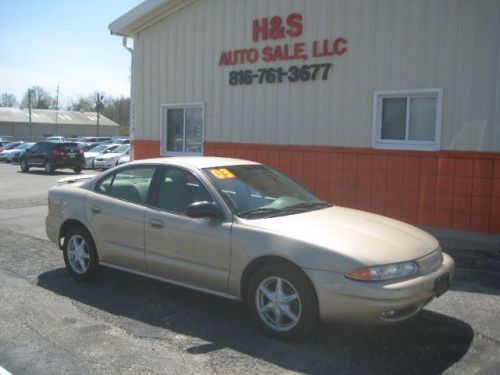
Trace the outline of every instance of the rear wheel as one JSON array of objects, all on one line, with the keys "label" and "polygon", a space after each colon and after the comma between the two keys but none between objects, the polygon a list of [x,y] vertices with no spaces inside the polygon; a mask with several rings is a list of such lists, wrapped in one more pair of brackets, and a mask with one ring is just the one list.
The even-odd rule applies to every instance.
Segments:
[{"label": "rear wheel", "polygon": [[54,173],[54,168],[53,164],[49,161],[46,161],[45,164],[45,168],[44,166],[45,171],[47,174],[51,174]]},{"label": "rear wheel", "polygon": [[80,167],[76,167],[74,168],[73,169],[75,174],[80,174],[82,170],[82,168]]},{"label": "rear wheel", "polygon": [[279,338],[300,338],[308,336],[314,329],[318,320],[318,312],[316,296],[312,285],[305,275],[298,269],[285,263],[268,264],[258,271],[251,277],[247,293],[247,305],[255,321],[264,332]]},{"label": "rear wheel", "polygon": [[28,165],[25,160],[21,160],[20,165],[21,171],[27,173],[25,172],[29,172],[30,167]]},{"label": "rear wheel", "polygon": [[65,237],[63,248],[64,261],[69,272],[76,280],[83,281],[91,279],[95,275],[98,268],[98,258],[94,243],[87,231],[80,227],[74,227],[69,229]]}]

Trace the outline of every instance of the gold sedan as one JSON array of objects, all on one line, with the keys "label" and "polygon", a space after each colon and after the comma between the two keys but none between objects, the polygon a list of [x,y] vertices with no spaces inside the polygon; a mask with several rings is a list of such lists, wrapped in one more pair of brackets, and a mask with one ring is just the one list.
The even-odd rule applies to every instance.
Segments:
[{"label": "gold sedan", "polygon": [[266,332],[279,337],[304,336],[312,331],[318,320],[381,323],[397,322],[415,316],[429,301],[447,291],[454,272],[454,261],[442,252],[436,239],[420,229],[395,220],[369,213],[330,205],[324,202],[285,176],[262,164],[235,159],[200,157],[180,157],[132,162],[95,176],[77,176],[61,180],[49,192],[49,212],[45,222],[48,237],[62,248],[68,272],[79,281],[89,279],[103,266],[130,272],[224,297],[245,301],[258,325]]}]

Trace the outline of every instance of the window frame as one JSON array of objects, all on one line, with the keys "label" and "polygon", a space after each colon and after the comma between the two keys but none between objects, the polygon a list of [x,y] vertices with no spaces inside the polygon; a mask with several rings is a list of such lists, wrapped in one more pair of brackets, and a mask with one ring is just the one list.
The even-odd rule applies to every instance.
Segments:
[{"label": "window frame", "polygon": [[[205,103],[202,101],[196,101],[192,102],[172,103],[162,103],[160,106],[160,156],[198,156],[203,155],[204,145],[203,147],[204,139],[205,117]],[[171,109],[184,109],[183,132],[183,147],[185,150],[186,142],[186,133],[185,110],[191,108],[197,108],[201,106],[202,112],[202,121],[201,128],[202,134],[201,149],[200,153],[192,152],[167,151],[167,145],[168,143],[166,138],[168,134],[168,114],[164,123],[163,118],[163,111]]]},{"label": "window frame", "polygon": [[[421,151],[438,151],[441,147],[442,120],[443,102],[443,88],[429,88],[427,89],[412,89],[382,90],[373,92],[372,127],[372,147],[376,148],[387,149],[412,150]],[[403,98],[407,99],[406,116],[406,127],[405,134],[407,139],[409,135],[410,102],[412,98],[417,98],[420,97],[436,97],[435,137],[433,141],[405,140],[389,140],[381,138],[382,132],[382,109],[383,99],[388,98]]]}]

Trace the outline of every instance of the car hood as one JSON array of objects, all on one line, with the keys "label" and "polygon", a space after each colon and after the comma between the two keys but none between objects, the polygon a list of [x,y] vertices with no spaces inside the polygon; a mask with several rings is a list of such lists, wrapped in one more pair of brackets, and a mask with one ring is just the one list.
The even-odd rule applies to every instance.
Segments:
[{"label": "car hood", "polygon": [[4,150],[0,152],[0,153],[4,155],[14,153],[18,151],[21,151],[19,150],[14,149],[10,149],[8,150]]},{"label": "car hood", "polygon": [[101,155],[101,153],[91,152],[85,152],[84,155],[84,157],[88,158],[91,157],[98,157],[96,156]]},{"label": "car hood", "polygon": [[308,244],[317,249],[321,249],[322,253],[329,252],[335,253],[354,260],[366,266],[388,264],[418,259],[436,250],[440,246],[435,238],[422,230],[408,224],[382,216],[357,210],[339,207],[331,207],[329,208],[297,214],[257,220],[248,220],[247,223],[267,231],[272,231],[282,236],[295,239],[303,243]]}]

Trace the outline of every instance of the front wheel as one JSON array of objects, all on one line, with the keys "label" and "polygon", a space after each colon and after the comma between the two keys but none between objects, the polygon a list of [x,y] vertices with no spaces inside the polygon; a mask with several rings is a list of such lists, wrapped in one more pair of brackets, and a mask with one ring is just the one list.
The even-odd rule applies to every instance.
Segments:
[{"label": "front wheel", "polygon": [[73,169],[75,174],[80,174],[82,170],[82,168],[80,167],[76,167],[74,168]]},{"label": "front wheel", "polygon": [[287,264],[269,264],[254,274],[250,280],[246,298],[248,307],[255,321],[264,332],[279,338],[302,338],[308,336],[314,329],[318,320],[318,311],[316,295],[311,283],[301,270]]},{"label": "front wheel", "polygon": [[28,165],[25,160],[21,160],[20,165],[21,171],[26,173],[29,172],[30,167]]},{"label": "front wheel", "polygon": [[65,236],[63,247],[64,260],[67,268],[72,277],[79,281],[83,281],[91,279],[95,275],[98,268],[98,258],[96,249],[93,240],[86,230],[80,227],[72,227]]}]

